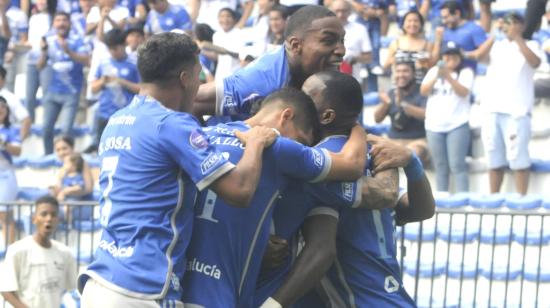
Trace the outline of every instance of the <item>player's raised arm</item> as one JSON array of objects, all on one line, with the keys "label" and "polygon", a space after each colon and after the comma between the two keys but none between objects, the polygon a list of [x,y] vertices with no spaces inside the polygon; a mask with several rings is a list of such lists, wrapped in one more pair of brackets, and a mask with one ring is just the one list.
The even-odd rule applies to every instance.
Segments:
[{"label": "player's raised arm", "polygon": [[330,153],[332,164],[330,169],[326,177],[327,180],[352,181],[359,179],[363,174],[365,169],[367,153],[367,149],[365,143],[366,135],[364,129],[357,123],[352,130],[349,139],[339,153]]},{"label": "player's raised arm", "polygon": [[241,159],[235,168],[214,182],[209,188],[228,203],[236,207],[248,207],[249,204],[255,192],[260,176],[262,168],[262,154],[264,149],[272,144],[278,135],[273,129],[264,127],[256,126],[245,133],[235,132],[237,137],[242,141],[246,140],[246,145]]}]

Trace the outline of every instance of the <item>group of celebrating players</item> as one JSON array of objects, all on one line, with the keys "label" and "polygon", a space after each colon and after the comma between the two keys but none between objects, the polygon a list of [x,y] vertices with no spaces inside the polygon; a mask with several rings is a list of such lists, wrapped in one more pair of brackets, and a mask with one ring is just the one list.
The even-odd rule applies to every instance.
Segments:
[{"label": "group of celebrating players", "polygon": [[[198,46],[185,34],[165,33],[152,36],[138,50],[138,67],[142,80],[140,92],[129,106],[112,115],[101,138],[99,153],[102,162],[100,179],[102,236],[94,260],[78,278],[82,307],[289,307],[414,307],[415,303],[404,290],[396,257],[395,225],[430,218],[434,211],[434,200],[420,161],[406,148],[365,133],[357,121],[362,109],[362,89],[354,78],[334,70],[342,62],[344,30],[335,15],[323,6],[306,6],[292,15],[287,25],[285,46],[262,57],[219,83],[199,85]],[[405,171],[408,194],[398,186],[398,167]],[[198,121],[205,114],[215,115],[204,124]]]}]

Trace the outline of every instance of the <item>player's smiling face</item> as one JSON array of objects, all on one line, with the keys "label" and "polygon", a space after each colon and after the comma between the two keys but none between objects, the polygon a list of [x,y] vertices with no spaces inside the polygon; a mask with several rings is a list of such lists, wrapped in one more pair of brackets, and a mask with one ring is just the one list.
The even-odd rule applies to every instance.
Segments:
[{"label": "player's smiling face", "polygon": [[344,41],[345,32],[341,22],[337,17],[325,17],[312,22],[311,28],[304,34],[301,51],[301,64],[303,72],[308,76],[321,71],[329,69],[338,69],[343,60],[345,52]]}]

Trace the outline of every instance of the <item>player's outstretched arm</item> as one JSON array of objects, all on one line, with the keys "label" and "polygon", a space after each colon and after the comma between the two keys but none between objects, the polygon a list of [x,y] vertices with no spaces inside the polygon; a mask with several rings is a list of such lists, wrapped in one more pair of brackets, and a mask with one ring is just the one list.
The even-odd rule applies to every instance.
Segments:
[{"label": "player's outstretched arm", "polygon": [[399,225],[402,225],[409,222],[413,222],[425,220],[431,218],[435,212],[435,203],[430,184],[423,170],[422,165],[418,157],[414,156],[409,164],[404,169],[407,176],[407,188],[408,192],[404,197],[400,199],[396,208],[396,220]]},{"label": "player's outstretched arm", "polygon": [[379,172],[373,176],[364,176],[362,179],[362,186],[361,201],[358,206],[359,208],[378,209],[391,208],[396,207],[399,190],[399,175],[397,167]]},{"label": "player's outstretched arm", "polygon": [[264,149],[272,144],[278,136],[277,132],[270,128],[257,126],[244,133],[240,132],[236,132],[236,136],[240,139],[243,144],[246,144],[242,158],[238,163],[235,168],[214,182],[210,188],[212,190],[229,204],[236,207],[243,208],[247,208],[255,192],[260,177],[262,166],[262,154]]},{"label": "player's outstretched arm", "polygon": [[361,125],[357,124],[352,130],[349,138],[342,149],[339,153],[330,153],[332,164],[326,178],[327,180],[350,181],[354,181],[362,177],[365,169],[367,153],[365,142],[365,131]]},{"label": "player's outstretched arm", "polygon": [[306,243],[303,249],[285,280],[281,286],[260,308],[285,307],[293,303],[319,283],[321,279],[332,264],[336,256],[336,237],[338,221],[336,217],[329,215],[316,215],[306,219],[302,228],[303,235]]}]

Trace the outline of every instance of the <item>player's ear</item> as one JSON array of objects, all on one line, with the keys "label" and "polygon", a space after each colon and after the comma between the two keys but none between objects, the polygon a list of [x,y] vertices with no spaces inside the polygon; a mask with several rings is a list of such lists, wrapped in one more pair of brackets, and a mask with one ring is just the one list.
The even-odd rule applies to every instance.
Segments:
[{"label": "player's ear", "polygon": [[288,38],[287,38],[285,43],[287,50],[288,51],[294,55],[300,55],[302,51],[303,42],[304,41],[296,36],[292,36]]},{"label": "player's ear", "polygon": [[323,111],[320,116],[320,124],[325,125],[327,125],[331,123],[335,120],[336,116],[336,112],[332,109],[331,110],[330,108]]},{"label": "player's ear", "polygon": [[294,117],[294,110],[291,108],[286,108],[281,112],[280,117],[281,122],[284,122],[292,120]]}]

